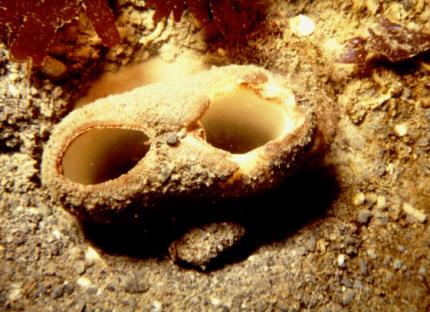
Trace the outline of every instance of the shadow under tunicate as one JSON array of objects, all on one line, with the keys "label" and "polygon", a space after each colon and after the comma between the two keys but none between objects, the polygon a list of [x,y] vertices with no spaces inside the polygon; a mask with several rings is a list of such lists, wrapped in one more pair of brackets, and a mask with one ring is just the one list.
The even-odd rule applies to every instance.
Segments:
[{"label": "shadow under tunicate", "polygon": [[129,256],[135,258],[162,258],[167,256],[170,244],[192,228],[215,222],[234,222],[243,226],[246,231],[245,237],[233,248],[222,254],[208,265],[207,270],[217,269],[227,264],[243,260],[261,245],[268,244],[285,239],[300,228],[319,218],[323,218],[329,208],[338,195],[339,191],[335,170],[331,167],[323,167],[316,169],[305,169],[298,172],[276,188],[261,195],[214,204],[201,205],[197,204],[160,210],[147,216],[144,223],[136,225],[105,225],[85,222],[81,223],[85,237],[97,247],[109,254]]}]

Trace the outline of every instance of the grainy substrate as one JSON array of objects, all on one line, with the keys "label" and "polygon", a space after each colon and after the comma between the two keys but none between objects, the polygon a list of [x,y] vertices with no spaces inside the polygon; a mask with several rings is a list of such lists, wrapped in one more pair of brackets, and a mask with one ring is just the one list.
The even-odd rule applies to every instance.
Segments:
[{"label": "grainy substrate", "polygon": [[[87,44],[81,57],[85,66],[60,81],[55,81],[31,70],[26,64],[17,64],[10,61],[4,46],[0,48],[0,310],[27,311],[430,311],[430,126],[430,63],[428,54],[402,65],[378,64],[368,77],[355,76],[351,65],[336,64],[336,52],[344,40],[366,32],[366,25],[383,15],[397,22],[430,32],[430,3],[421,0],[385,1],[370,0],[336,1],[273,1],[265,23],[257,27],[246,45],[231,47],[220,42],[212,43],[205,42],[192,18],[187,15],[176,25],[171,19],[157,26],[151,19],[152,12],[143,8],[140,1],[122,0],[119,4],[118,26],[123,37],[123,44],[106,53],[98,44]],[[194,207],[182,210],[173,218],[160,215],[148,216],[148,222],[140,227],[109,227],[79,223],[50,201],[49,194],[40,184],[41,153],[53,127],[71,109],[73,101],[83,94],[101,69],[112,71],[133,62],[142,62],[157,54],[169,63],[188,50],[195,51],[206,64],[253,63],[288,76],[313,94],[328,97],[339,117],[337,133],[329,151],[317,167],[303,169],[278,189],[258,199],[240,201],[225,207]],[[246,232],[239,245],[204,271],[175,263],[169,257],[168,246],[193,226],[232,221],[241,224]],[[297,37],[289,28],[289,18],[303,13],[316,22],[315,32],[307,37]],[[86,28],[81,37],[89,36]]]}]

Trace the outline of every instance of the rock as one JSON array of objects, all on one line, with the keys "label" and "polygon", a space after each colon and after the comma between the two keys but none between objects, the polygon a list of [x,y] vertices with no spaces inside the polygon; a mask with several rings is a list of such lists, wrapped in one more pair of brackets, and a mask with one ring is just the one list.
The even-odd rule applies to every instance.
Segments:
[{"label": "rock", "polygon": [[408,125],[405,123],[399,123],[394,126],[394,130],[395,134],[399,137],[403,137],[407,135],[408,133]]},{"label": "rock", "polygon": [[153,301],[151,305],[151,311],[158,312],[156,311],[161,311],[162,309],[162,303],[158,301]]},{"label": "rock", "polygon": [[166,136],[166,143],[171,146],[176,146],[178,144],[179,140],[178,135],[174,133],[171,133]]},{"label": "rock", "polygon": [[76,282],[78,285],[84,288],[89,288],[93,287],[93,283],[86,277],[80,277]]},{"label": "rock", "polygon": [[306,248],[308,252],[313,252],[315,250],[316,246],[316,240],[313,236],[309,238],[305,243],[305,248]]},{"label": "rock", "polygon": [[55,288],[54,289],[52,293],[52,297],[53,299],[57,299],[63,296],[64,292],[64,286],[62,285],[60,286],[59,286]]},{"label": "rock", "polygon": [[339,267],[344,268],[346,265],[345,260],[346,256],[343,254],[339,254],[337,259],[337,263]]},{"label": "rock", "polygon": [[221,304],[221,300],[219,298],[215,297],[211,297],[210,300],[211,304],[215,306],[219,306]]},{"label": "rock", "polygon": [[81,261],[80,261],[75,265],[75,269],[76,273],[80,274],[81,275],[85,273],[86,269],[85,263]]},{"label": "rock", "polygon": [[143,282],[144,281],[140,281],[134,276],[128,276],[124,281],[124,291],[128,293],[135,294],[143,293],[149,290],[149,285]]},{"label": "rock", "polygon": [[23,294],[22,284],[18,283],[14,283],[10,285],[10,290],[7,297],[8,301],[15,302],[13,301],[17,301],[21,299]]},{"label": "rock", "polygon": [[401,269],[402,265],[403,264],[401,260],[397,259],[395,259],[393,263],[393,267],[396,271],[397,270]]},{"label": "rock", "polygon": [[353,288],[356,289],[362,289],[363,287],[363,285],[361,281],[359,280],[355,280],[353,284]]},{"label": "rock", "polygon": [[366,200],[372,205],[374,205],[377,201],[378,196],[374,193],[373,192],[366,194]]},{"label": "rock", "polygon": [[65,295],[69,295],[73,293],[75,289],[73,284],[68,283],[63,286],[63,290]]},{"label": "rock", "polygon": [[294,17],[290,18],[289,23],[291,30],[296,36],[301,37],[307,37],[311,35],[315,30],[315,23],[312,19],[307,16],[301,14]]},{"label": "rock", "polygon": [[81,300],[79,300],[76,304],[73,311],[82,312],[88,311],[87,310],[87,303],[85,301]]},{"label": "rock", "polygon": [[366,6],[368,10],[371,14],[372,16],[376,15],[379,10],[381,9],[381,5],[379,1],[377,0],[367,0],[366,2],[365,0]]},{"label": "rock", "polygon": [[418,222],[423,223],[426,221],[427,217],[424,213],[414,207],[410,204],[408,203],[404,203],[402,207],[404,212],[418,221]]},{"label": "rock", "polygon": [[424,98],[423,97],[420,101],[421,106],[424,108],[430,108],[430,96]]},{"label": "rock", "polygon": [[360,259],[359,262],[360,273],[364,276],[367,276],[368,274],[368,264],[366,260],[362,259]]},{"label": "rock", "polygon": [[106,290],[110,291],[111,292],[116,291],[116,288],[114,284],[111,283],[106,286]]},{"label": "rock", "polygon": [[351,288],[353,285],[351,281],[352,280],[347,279],[349,278],[343,277],[341,282],[342,284],[343,285],[348,288]]},{"label": "rock", "polygon": [[6,302],[7,301],[7,297],[5,293],[1,292],[0,293],[0,304],[4,305]]},{"label": "rock", "polygon": [[69,249],[68,254],[69,252],[70,261],[75,261],[81,258],[82,254],[82,251],[77,247],[73,247]]},{"label": "rock", "polygon": [[85,265],[86,267],[90,267],[94,265],[97,262],[101,260],[100,256],[94,248],[90,247],[89,246],[86,252],[84,257],[85,259]]},{"label": "rock", "polygon": [[205,270],[208,264],[218,257],[238,244],[245,234],[245,228],[239,224],[228,222],[221,222],[219,223],[212,223],[199,228],[193,228],[180,239],[172,243],[169,249],[170,256],[175,262],[184,263],[194,266],[199,267],[203,270]]},{"label": "rock", "polygon": [[130,311],[136,311],[137,305],[137,303],[135,299],[133,298],[128,298],[130,299],[126,299],[121,302],[126,306],[130,308],[129,312]]},{"label": "rock", "polygon": [[377,196],[376,207],[375,205],[376,209],[383,210],[386,208],[386,197],[381,195]]},{"label": "rock", "polygon": [[359,206],[365,203],[366,199],[365,195],[361,192],[358,193],[353,196],[352,202],[355,206]]},{"label": "rock", "polygon": [[418,274],[423,277],[426,277],[427,275],[427,271],[426,267],[422,266],[421,265],[418,271]]},{"label": "rock", "polygon": [[376,252],[374,248],[368,248],[366,252],[368,256],[372,259],[376,259],[377,257],[377,256]]},{"label": "rock", "polygon": [[383,262],[384,266],[388,266],[389,264],[392,260],[392,256],[390,255],[386,255],[384,258]]},{"label": "rock", "polygon": [[355,291],[351,289],[347,289],[343,295],[341,300],[341,304],[345,306],[350,304],[352,301],[355,295]]},{"label": "rock", "polygon": [[371,212],[367,209],[362,209],[358,212],[357,219],[357,220],[359,223],[364,225],[368,223],[371,217]]}]

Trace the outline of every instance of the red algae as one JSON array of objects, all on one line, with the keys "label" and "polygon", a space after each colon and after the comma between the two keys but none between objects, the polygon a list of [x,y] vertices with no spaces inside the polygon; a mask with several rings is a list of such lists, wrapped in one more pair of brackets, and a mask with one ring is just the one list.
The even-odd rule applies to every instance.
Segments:
[{"label": "red algae", "polygon": [[359,37],[352,38],[346,42],[346,52],[340,58],[340,63],[346,63],[357,64],[361,71],[365,72],[369,70],[374,61],[381,60],[385,60],[392,63],[396,63],[405,61],[411,59],[420,54],[430,50],[430,34],[408,28],[392,22],[385,18],[383,18],[378,21],[377,27],[368,29],[369,35],[367,38]]},{"label": "red algae", "polygon": [[115,44],[119,43],[120,39],[119,33],[116,27],[113,13],[108,4],[107,0],[84,0],[85,8],[85,12],[92,24],[99,37],[102,39],[103,43],[110,47],[114,46]]},{"label": "red algae", "polygon": [[[21,61],[32,59],[34,65],[38,66],[42,65],[50,47],[56,38],[57,32],[66,24],[76,19],[83,13],[87,16],[101,40],[109,48],[120,42],[120,36],[115,24],[115,18],[107,0],[0,0],[0,39],[6,43],[14,60]],[[155,9],[154,20],[158,21],[173,14],[175,20],[179,22],[184,11],[188,9],[209,35],[215,34],[232,41],[244,39],[247,32],[252,29],[256,22],[263,17],[264,1],[260,0],[170,0],[163,1],[156,0],[148,0],[145,4]]]},{"label": "red algae", "polygon": [[49,48],[55,38],[57,31],[64,25],[77,18],[84,11],[93,25],[98,35],[106,45],[110,47],[118,43],[120,39],[119,34],[116,28],[113,14],[108,4],[107,0],[47,0],[43,1],[39,0],[0,0],[0,28],[7,30],[2,32],[3,37],[8,45],[13,58],[18,61],[24,61],[31,57],[34,65],[41,65],[43,62]]},{"label": "red algae", "polygon": [[263,1],[255,0],[172,0],[168,1],[148,0],[146,4],[155,9],[154,19],[157,21],[167,17],[172,13],[176,21],[179,21],[185,9],[188,9],[192,14],[208,32],[221,34],[224,38],[232,40],[243,38],[246,32],[250,30],[257,20],[261,18],[264,6]]}]

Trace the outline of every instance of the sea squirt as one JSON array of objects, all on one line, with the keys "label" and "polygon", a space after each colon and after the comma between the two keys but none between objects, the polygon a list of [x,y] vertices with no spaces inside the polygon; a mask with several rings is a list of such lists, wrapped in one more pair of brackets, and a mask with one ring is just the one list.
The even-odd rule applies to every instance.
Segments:
[{"label": "sea squirt", "polygon": [[144,86],[125,93],[100,99],[72,112],[56,126],[44,151],[42,163],[42,183],[67,210],[81,219],[105,223],[127,223],[142,220],[146,211],[189,201],[216,201],[247,196],[275,187],[305,161],[312,148],[316,131],[315,104],[309,101],[301,101],[300,88],[292,89],[284,78],[259,67],[233,65],[211,69],[176,83],[161,83]]}]

